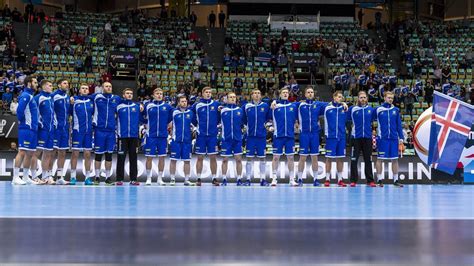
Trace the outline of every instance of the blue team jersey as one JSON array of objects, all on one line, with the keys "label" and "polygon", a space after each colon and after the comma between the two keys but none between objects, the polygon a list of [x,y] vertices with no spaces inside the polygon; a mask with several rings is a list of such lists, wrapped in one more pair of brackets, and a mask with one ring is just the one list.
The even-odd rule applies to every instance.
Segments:
[{"label": "blue team jersey", "polygon": [[298,113],[299,129],[300,133],[319,133],[320,129],[319,120],[319,116],[324,115],[324,110],[327,105],[327,103],[310,100],[306,100],[301,102],[296,103],[298,109]]},{"label": "blue team jersey", "polygon": [[166,138],[168,135],[168,124],[171,123],[173,110],[172,106],[167,103],[163,101],[154,101],[148,102],[145,106],[144,110],[144,114],[146,121],[147,126],[147,130],[146,137],[157,137]]},{"label": "blue team jersey", "polygon": [[172,111],[172,123],[173,127],[172,136],[173,141],[187,143],[191,143],[192,139],[192,134],[191,127],[195,122],[195,118],[194,113],[188,109],[184,110],[184,111],[178,108]]},{"label": "blue team jersey", "polygon": [[98,129],[108,131],[116,131],[116,120],[115,116],[117,107],[122,101],[120,97],[116,95],[103,93],[99,93],[91,96],[92,101],[93,99],[94,105],[93,126]]},{"label": "blue team jersey", "polygon": [[348,113],[348,120],[352,121],[352,127],[351,136],[354,138],[372,138],[372,126],[373,116],[375,115],[374,108],[368,105],[362,106],[356,105],[358,106],[350,106]]},{"label": "blue team jersey", "polygon": [[117,114],[117,132],[119,138],[138,138],[139,134],[140,112],[140,104],[134,102],[130,100],[122,100],[122,102],[118,105],[116,110]]},{"label": "blue team jersey", "polygon": [[205,99],[200,99],[200,101],[194,104],[191,109],[194,113],[196,117],[197,123],[197,131],[200,136],[208,136],[213,137],[217,136],[218,131],[217,126],[220,119],[219,110],[218,111],[220,104],[212,99],[207,100]]},{"label": "blue team jersey", "polygon": [[51,94],[43,91],[42,91],[37,95],[35,96],[35,100],[38,106],[39,114],[39,129],[46,131],[52,131],[54,128],[55,123],[54,106],[53,100]]},{"label": "blue team jersey", "polygon": [[270,109],[268,104],[264,102],[255,103],[251,102],[244,105],[243,108],[245,112],[247,129],[247,136],[252,137],[266,137],[266,132],[265,123],[271,119],[271,114]]},{"label": "blue team jersey", "polygon": [[34,100],[34,96],[35,91],[30,88],[25,88],[18,99],[17,117],[19,122],[18,129],[30,129],[34,131],[38,131],[38,122],[39,116],[38,103]]},{"label": "blue team jersey", "polygon": [[93,102],[89,97],[85,96],[78,96],[74,98],[74,104],[70,108],[72,111],[73,132],[81,134],[85,134],[92,133],[92,120],[94,108]]},{"label": "blue team jersey", "polygon": [[345,126],[347,118],[347,113],[342,105],[334,102],[330,102],[324,110],[325,132],[326,138],[337,139],[345,139],[346,135]]},{"label": "blue team jersey", "polygon": [[233,140],[242,141],[242,128],[245,123],[245,113],[241,108],[234,104],[228,104],[221,109],[221,115],[222,137],[224,141],[228,141]]},{"label": "blue team jersey", "polygon": [[384,139],[403,139],[403,133],[401,123],[401,119],[400,110],[396,107],[387,103],[385,103],[375,109],[376,115],[373,119],[376,119],[378,123],[377,134],[379,138]]},{"label": "blue team jersey", "polygon": [[56,119],[56,122],[55,129],[68,130],[69,128],[69,124],[68,117],[70,113],[69,109],[70,107],[69,98],[68,93],[60,89],[59,89],[52,93],[52,98],[54,102],[54,111]]},{"label": "blue team jersey", "polygon": [[292,103],[287,100],[281,100],[277,102],[276,107],[272,112],[274,131],[274,137],[278,138],[281,137],[287,137],[294,138],[294,125],[296,121],[297,117],[297,107],[295,103]]}]

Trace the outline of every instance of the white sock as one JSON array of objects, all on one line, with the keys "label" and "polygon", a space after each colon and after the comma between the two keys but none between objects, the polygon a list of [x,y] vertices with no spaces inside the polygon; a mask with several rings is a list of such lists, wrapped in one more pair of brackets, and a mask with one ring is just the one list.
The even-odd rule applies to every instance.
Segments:
[{"label": "white sock", "polygon": [[[222,177],[223,180],[227,180],[227,178],[224,174]],[[214,178],[214,177],[213,176],[213,178]]]},{"label": "white sock", "polygon": [[237,178],[237,180],[241,180],[242,179],[241,175],[238,175]]},{"label": "white sock", "polygon": [[92,171],[90,170],[88,171],[86,171],[86,176],[85,177],[87,178],[91,176]]},{"label": "white sock", "polygon": [[342,181],[343,175],[343,173],[341,172],[337,172],[338,182]]},{"label": "white sock", "polygon": [[173,174],[170,176],[171,180],[175,180],[175,175]]},{"label": "white sock", "polygon": [[262,177],[260,178],[261,180],[265,179],[266,173],[266,163],[265,161],[261,161],[259,164],[260,176]]},{"label": "white sock", "polygon": [[330,172],[326,172],[326,181],[329,181],[330,179]]},{"label": "white sock", "polygon": [[95,169],[95,176],[96,178],[100,178],[100,170],[101,172],[100,167],[99,169]]},{"label": "white sock", "polygon": [[106,169],[106,178],[110,178],[112,175],[112,170],[110,169]]},{"label": "white sock", "polygon": [[277,179],[277,170],[273,170],[272,173],[272,177],[270,178],[274,179]]},{"label": "white sock", "polygon": [[161,182],[162,182],[162,171],[158,171],[158,181]]},{"label": "white sock", "polygon": [[289,176],[290,180],[294,180],[295,178],[294,170],[290,170],[289,172]]},{"label": "white sock", "polygon": [[151,179],[152,177],[152,173],[151,168],[149,171],[147,168],[146,172],[147,176],[147,179]]},{"label": "white sock", "polygon": [[201,179],[202,177],[201,173],[197,174],[197,179]]},{"label": "white sock", "polygon": [[377,181],[382,181],[382,174],[377,174]]},{"label": "white sock", "polygon": [[393,178],[394,182],[398,181],[398,172],[397,174],[393,174]]},{"label": "white sock", "polygon": [[[29,169],[30,173],[32,178],[35,178],[36,176],[36,169]],[[23,176],[28,176],[28,169],[23,169]]]},{"label": "white sock", "polygon": [[246,164],[246,175],[248,180],[252,179],[251,178],[252,173],[253,175],[253,161],[248,161]]},{"label": "white sock", "polygon": [[57,173],[58,177],[62,179],[63,177],[63,170],[62,172],[63,169],[62,168],[58,168],[57,171]]},{"label": "white sock", "polygon": [[303,172],[298,172],[297,176],[298,174],[298,180],[301,180],[303,176]]},{"label": "white sock", "polygon": [[318,172],[317,171],[313,171],[313,180],[317,180],[318,176]]},{"label": "white sock", "polygon": [[71,179],[74,178],[76,178],[76,169],[72,170],[71,168],[71,174],[70,172],[71,178]]},{"label": "white sock", "polygon": [[20,169],[16,167],[14,167],[13,173],[13,177],[19,178],[17,177],[19,177],[19,173]]},{"label": "white sock", "polygon": [[216,175],[212,175],[212,180],[216,179]]},{"label": "white sock", "polygon": [[187,174],[185,177],[185,182],[188,182],[189,180],[189,176]]}]

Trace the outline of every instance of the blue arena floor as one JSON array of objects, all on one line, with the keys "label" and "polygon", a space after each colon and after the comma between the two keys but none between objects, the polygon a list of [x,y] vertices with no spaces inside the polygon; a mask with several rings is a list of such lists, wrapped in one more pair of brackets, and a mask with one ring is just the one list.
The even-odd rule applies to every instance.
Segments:
[{"label": "blue arena floor", "polygon": [[15,187],[8,182],[0,182],[0,263],[96,263],[119,264],[239,264],[273,264],[288,265],[345,263],[363,265],[433,265],[438,264],[461,265],[474,265],[474,186],[450,185],[411,185],[400,189],[389,185],[382,188],[372,188],[361,186],[354,188],[316,188],[309,186],[297,188],[282,184],[275,188],[249,187],[237,187],[233,184],[226,187],[213,187],[209,184],[199,187],[185,187],[179,184],[175,187],[136,187],[38,186]]},{"label": "blue arena floor", "polygon": [[25,218],[59,218],[170,219],[474,219],[474,186],[450,185],[408,185],[401,189],[388,185],[382,188],[370,188],[362,185],[355,188],[321,187],[316,188],[309,185],[302,187],[290,187],[286,184],[281,184],[277,187],[261,187],[257,185],[249,187],[236,187],[233,183],[226,187],[214,187],[207,183],[200,187],[184,187],[181,183],[174,187],[142,186],[138,187],[82,186],[13,186],[8,182],[0,182],[0,217]]}]

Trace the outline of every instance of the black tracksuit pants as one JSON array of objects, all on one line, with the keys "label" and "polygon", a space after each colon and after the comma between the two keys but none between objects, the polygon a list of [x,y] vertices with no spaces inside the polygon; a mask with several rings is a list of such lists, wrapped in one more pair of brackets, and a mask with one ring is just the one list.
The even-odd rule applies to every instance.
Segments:
[{"label": "black tracksuit pants", "polygon": [[124,181],[124,176],[125,160],[128,152],[129,157],[130,173],[129,172],[130,177],[130,181],[137,181],[137,147],[138,139],[134,138],[120,138],[118,141],[118,159],[116,167],[117,181]]},{"label": "black tracksuit pants", "polygon": [[352,145],[351,154],[351,171],[350,178],[351,182],[358,182],[358,161],[361,150],[362,152],[365,165],[365,174],[367,183],[374,182],[371,157],[372,155],[372,138],[351,138]]}]

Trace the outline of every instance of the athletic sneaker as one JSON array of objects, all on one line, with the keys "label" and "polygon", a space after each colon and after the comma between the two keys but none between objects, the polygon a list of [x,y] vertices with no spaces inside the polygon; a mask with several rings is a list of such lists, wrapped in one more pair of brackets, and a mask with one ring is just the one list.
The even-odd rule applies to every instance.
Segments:
[{"label": "athletic sneaker", "polygon": [[69,184],[70,185],[76,185],[77,179],[75,178],[71,178]]},{"label": "athletic sneaker", "polygon": [[68,183],[63,179],[65,178],[59,178],[56,182],[57,185],[67,185]]},{"label": "athletic sneaker", "polygon": [[149,186],[152,185],[152,179],[151,178],[147,178],[145,185]]},{"label": "athletic sneaker", "polygon": [[201,186],[202,184],[201,178],[197,178],[196,185],[197,186]]},{"label": "athletic sneaker", "polygon": [[247,186],[251,186],[251,181],[250,180],[246,180],[244,184],[242,185]]},{"label": "athletic sneaker", "polygon": [[376,186],[375,182],[369,182],[367,185],[367,186],[372,187],[376,187]]},{"label": "athletic sneaker", "polygon": [[123,181],[118,181],[114,184],[117,186],[123,186]]},{"label": "athletic sneaker", "polygon": [[347,184],[345,183],[341,180],[338,182],[338,186],[341,187],[347,187]]},{"label": "athletic sneaker", "polygon": [[94,182],[91,177],[87,177],[84,182],[84,185],[88,186],[93,185],[94,185]]},{"label": "athletic sneaker", "polygon": [[188,180],[184,182],[184,186],[195,186],[196,184],[191,182],[191,181]]},{"label": "athletic sneaker", "polygon": [[380,179],[377,183],[377,184],[379,187],[383,187],[384,185],[384,184]]},{"label": "athletic sneaker", "polygon": [[100,177],[96,177],[94,180],[93,185],[100,185]]},{"label": "athletic sneaker", "polygon": [[398,180],[396,181],[395,181],[393,185],[397,187],[401,187],[399,188],[403,187],[403,183],[402,185]]},{"label": "athletic sneaker", "polygon": [[316,178],[313,183],[313,186],[318,187],[320,186],[320,184],[318,180]]},{"label": "athletic sneaker", "polygon": [[294,179],[290,179],[289,184],[291,186],[296,187],[300,185],[294,180]]},{"label": "athletic sneaker", "polygon": [[243,186],[243,183],[241,179],[238,179],[236,185],[239,186]]},{"label": "athletic sneaker", "polygon": [[356,183],[355,182],[351,182],[350,185],[350,187],[356,187]]},{"label": "athletic sneaker", "polygon": [[114,181],[110,178],[106,178],[105,183],[106,185],[110,186],[114,186],[115,185]]},{"label": "athletic sneaker", "polygon": [[274,179],[272,179],[271,186],[273,187],[277,186],[278,182],[276,178]]},{"label": "athletic sneaker", "polygon": [[303,186],[303,181],[300,177],[297,182],[298,182],[298,186]]},{"label": "athletic sneaker", "polygon": [[269,186],[269,183],[264,179],[263,178],[260,182],[260,186]]},{"label": "athletic sneaker", "polygon": [[171,186],[175,186],[176,182],[177,181],[173,178],[172,180],[171,178],[169,185]]},{"label": "athletic sneaker", "polygon": [[330,181],[328,180],[327,179],[324,183],[325,188],[326,187],[330,187]]},{"label": "athletic sneaker", "polygon": [[130,186],[139,186],[140,184],[140,182],[136,181],[130,181]]},{"label": "athletic sneaker", "polygon": [[219,183],[217,179],[215,178],[213,178],[212,183],[212,185],[217,186],[219,186]]},{"label": "athletic sneaker", "polygon": [[22,179],[19,177],[13,177],[12,181],[12,185],[25,185],[28,183],[26,182]]},{"label": "athletic sneaker", "polygon": [[24,176],[22,180],[25,182],[26,185],[38,185],[37,181],[36,181],[32,179],[28,176],[25,177]]},{"label": "athletic sneaker", "polygon": [[163,180],[159,179],[158,178],[157,183],[159,186],[166,186],[166,184]]},{"label": "athletic sneaker", "polygon": [[45,184],[50,185],[54,185],[57,183],[55,182],[53,177],[49,177],[43,181],[45,181]]}]

